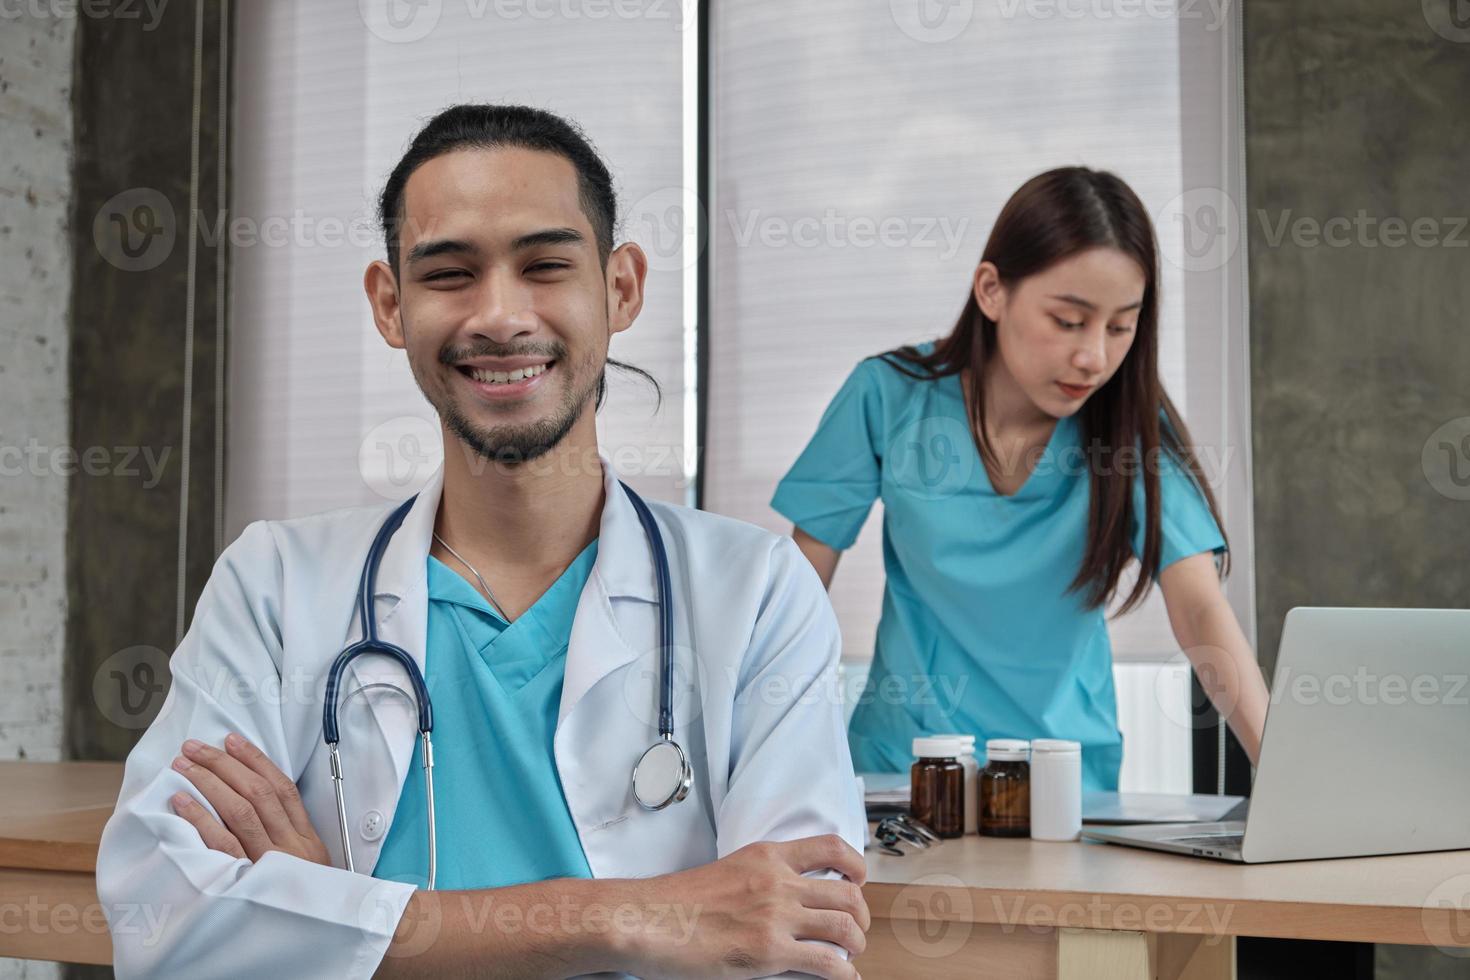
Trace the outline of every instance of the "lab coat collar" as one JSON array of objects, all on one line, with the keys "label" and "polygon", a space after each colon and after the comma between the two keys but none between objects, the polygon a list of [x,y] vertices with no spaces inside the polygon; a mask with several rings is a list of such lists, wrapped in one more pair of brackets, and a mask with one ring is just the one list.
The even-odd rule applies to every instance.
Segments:
[{"label": "lab coat collar", "polygon": [[[652,551],[638,517],[606,456],[599,453],[604,478],[605,500],[601,516],[599,546],[591,577],[579,600],[569,642],[564,683],[558,715],[558,729],[588,691],[603,678],[640,656],[622,637],[609,602],[614,596],[657,602],[657,589]],[[426,563],[443,485],[442,464],[425,484],[382,557],[374,599],[380,637],[409,651],[421,671],[425,670],[428,608]],[[370,702],[379,737],[393,759],[396,779],[394,786],[401,788],[414,752],[413,714],[388,708],[389,700]],[[375,656],[355,659],[349,667],[355,679],[354,688],[401,681],[401,671],[389,657]],[[376,844],[365,858],[366,867],[376,860]]]},{"label": "lab coat collar", "polygon": [[[652,553],[638,516],[606,455],[599,451],[605,494],[600,523],[598,551],[593,570],[611,598],[635,598],[650,602],[657,602],[657,588]],[[426,591],[426,564],[443,489],[443,467],[441,463],[422,488],[399,530],[392,538],[380,565],[375,596],[400,600],[416,591]]]}]

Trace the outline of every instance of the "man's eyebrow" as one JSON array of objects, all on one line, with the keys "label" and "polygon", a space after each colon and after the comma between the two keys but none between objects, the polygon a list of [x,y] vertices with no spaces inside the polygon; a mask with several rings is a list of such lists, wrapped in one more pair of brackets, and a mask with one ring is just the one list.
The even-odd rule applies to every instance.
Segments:
[{"label": "man's eyebrow", "polygon": [[461,254],[476,258],[480,253],[480,249],[472,242],[454,239],[434,239],[421,242],[413,246],[407,254],[407,263],[411,265],[417,262],[447,254]]},{"label": "man's eyebrow", "polygon": [[[452,239],[431,239],[416,244],[408,251],[406,260],[409,265],[435,257],[451,254],[479,258],[483,251],[474,243],[466,240]],[[586,238],[577,230],[570,227],[540,229],[519,236],[510,243],[510,251],[522,251],[535,247],[566,244],[575,245],[585,244]]]},{"label": "man's eyebrow", "polygon": [[[1060,300],[1090,311],[1095,311],[1098,307],[1091,302],[1071,294],[1052,295],[1050,298]],[[1143,300],[1140,300],[1117,309],[1114,313],[1121,313],[1141,308]]]},{"label": "man's eyebrow", "polygon": [[538,230],[519,236],[510,243],[510,251],[520,251],[536,247],[551,245],[578,245],[585,244],[586,238],[577,230],[570,227],[561,227]]}]

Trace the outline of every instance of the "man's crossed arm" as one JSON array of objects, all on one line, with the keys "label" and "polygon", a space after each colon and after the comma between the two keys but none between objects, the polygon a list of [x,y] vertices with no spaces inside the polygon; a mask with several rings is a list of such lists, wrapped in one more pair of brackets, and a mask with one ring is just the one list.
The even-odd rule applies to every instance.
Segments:
[{"label": "man's crossed arm", "polygon": [[[867,873],[862,856],[835,834],[790,841],[752,843],[710,864],[646,879],[559,879],[478,891],[415,892],[376,976],[390,978],[463,976],[558,977],[617,970],[646,978],[750,978],[795,971],[841,980],[859,977],[853,965],[832,948],[801,940],[826,940],[855,956],[863,952],[870,916],[861,891]],[[214,809],[214,813],[184,792],[172,797],[175,811],[195,827],[207,847],[255,862],[271,850],[325,865],[329,854],[311,823],[295,785],[259,748],[233,734],[222,748],[190,740],[174,765]],[[846,879],[805,878],[805,872],[831,868]]]}]

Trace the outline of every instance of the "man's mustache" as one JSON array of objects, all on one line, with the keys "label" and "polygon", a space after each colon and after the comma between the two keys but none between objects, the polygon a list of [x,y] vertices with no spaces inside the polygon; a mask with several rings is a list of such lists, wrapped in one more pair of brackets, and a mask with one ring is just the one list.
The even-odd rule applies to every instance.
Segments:
[{"label": "man's mustache", "polygon": [[439,358],[441,364],[448,367],[454,367],[465,361],[475,358],[505,358],[533,356],[561,360],[566,356],[565,344],[555,343],[549,344],[514,345],[480,344],[457,348],[442,348]]}]

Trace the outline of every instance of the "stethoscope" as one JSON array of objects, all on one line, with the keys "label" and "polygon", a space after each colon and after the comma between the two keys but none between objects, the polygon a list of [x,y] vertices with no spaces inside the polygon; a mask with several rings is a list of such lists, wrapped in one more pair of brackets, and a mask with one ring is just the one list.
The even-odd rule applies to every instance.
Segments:
[{"label": "stethoscope", "polygon": [[[355,871],[345,802],[342,765],[339,752],[338,688],[342,671],[351,661],[364,654],[381,654],[393,657],[408,674],[418,715],[418,731],[421,739],[427,819],[428,861],[428,890],[435,887],[437,855],[433,784],[432,705],[423,675],[409,652],[379,637],[372,605],[378,568],[392,535],[399,528],[417,497],[412,497],[396,508],[380,528],[370,548],[360,576],[357,609],[363,639],[340,652],[328,672],[324,698],[323,731],[329,755],[346,870]],[[653,556],[658,590],[660,653],[658,740],[645,750],[632,772],[632,791],[639,805],[650,811],[661,810],[685,798],[692,786],[693,771],[683,750],[673,738],[673,623],[669,564],[661,534],[645,502],[627,485],[619,481],[640,519]],[[349,694],[348,700],[365,689]],[[405,693],[393,685],[384,686]]]}]

